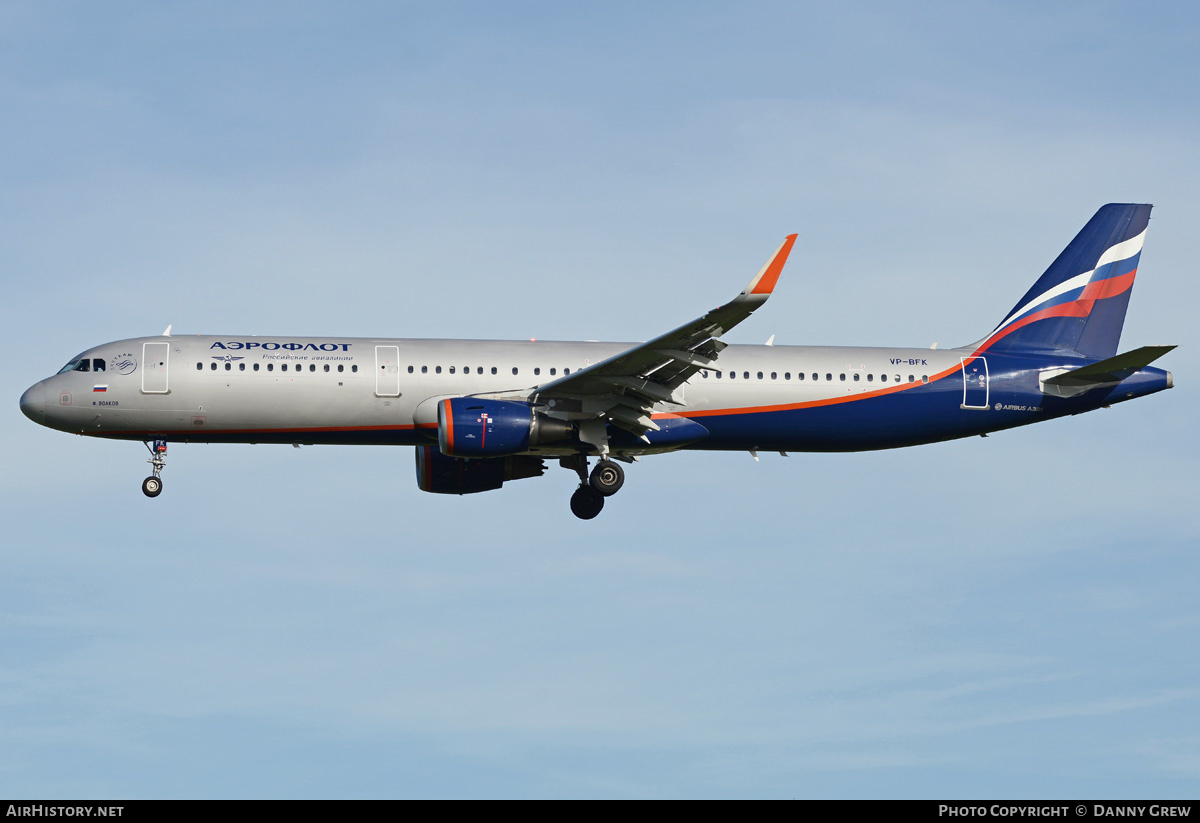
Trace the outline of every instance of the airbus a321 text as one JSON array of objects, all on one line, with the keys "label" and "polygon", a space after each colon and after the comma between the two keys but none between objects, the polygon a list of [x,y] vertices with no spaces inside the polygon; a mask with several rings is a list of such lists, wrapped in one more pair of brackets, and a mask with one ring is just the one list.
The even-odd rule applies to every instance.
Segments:
[{"label": "airbus a321 text", "polygon": [[1088,411],[1172,387],[1171,373],[1148,365],[1174,347],[1148,345],[1118,355],[1117,348],[1152,206],[1112,204],[1102,207],[992,332],[976,343],[955,349],[812,347],[728,344],[723,337],[769,299],[797,237],[790,235],[740,294],[704,315],[645,343],[442,340],[223,335],[163,336],[122,340],[90,348],[23,393],[19,407],[35,423],[66,432],[146,443],[153,468],[142,489],[149,498],[160,494],[168,442],[414,445],[417,483],[424,492],[466,494],[499,489],[505,482],[542,475],[548,458],[579,475],[570,508],[579,518],[594,518],[625,481],[623,466],[645,455],[685,449],[797,452],[832,452],[894,448],[972,436]]}]

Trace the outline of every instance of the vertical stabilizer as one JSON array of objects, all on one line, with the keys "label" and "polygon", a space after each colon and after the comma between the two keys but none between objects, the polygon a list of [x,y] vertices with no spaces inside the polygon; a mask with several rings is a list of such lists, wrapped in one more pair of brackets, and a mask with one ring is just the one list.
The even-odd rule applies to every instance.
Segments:
[{"label": "vertical stabilizer", "polygon": [[1072,352],[1094,359],[1111,358],[1116,352],[1152,206],[1148,204],[1110,204],[1102,207],[1071,242],[979,348],[999,352],[1053,351]]}]

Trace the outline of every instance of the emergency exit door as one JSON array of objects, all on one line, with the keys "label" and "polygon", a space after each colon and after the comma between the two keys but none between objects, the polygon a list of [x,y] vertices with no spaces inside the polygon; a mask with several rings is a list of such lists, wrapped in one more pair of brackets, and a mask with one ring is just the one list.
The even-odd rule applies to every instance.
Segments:
[{"label": "emergency exit door", "polygon": [[164,394],[168,392],[169,343],[163,342],[148,342],[143,344],[142,371],[142,393]]},{"label": "emergency exit door", "polygon": [[400,395],[400,372],[398,362],[398,347],[394,346],[375,346],[377,390],[376,395],[382,397],[395,397]]},{"label": "emergency exit door", "polygon": [[988,371],[986,359],[980,356],[965,358],[961,358],[963,381],[963,394],[962,409],[987,409],[989,400]]}]

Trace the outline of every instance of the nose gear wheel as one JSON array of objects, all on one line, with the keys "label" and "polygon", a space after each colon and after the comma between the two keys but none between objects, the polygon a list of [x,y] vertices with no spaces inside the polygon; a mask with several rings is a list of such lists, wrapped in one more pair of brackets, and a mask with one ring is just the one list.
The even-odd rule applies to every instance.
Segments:
[{"label": "nose gear wheel", "polygon": [[152,457],[146,461],[152,465],[153,473],[142,482],[142,493],[149,498],[157,497],[162,491],[163,485],[160,474],[165,467],[165,459],[167,452],[167,444],[165,440],[156,439],[151,447],[149,441],[145,444]]}]

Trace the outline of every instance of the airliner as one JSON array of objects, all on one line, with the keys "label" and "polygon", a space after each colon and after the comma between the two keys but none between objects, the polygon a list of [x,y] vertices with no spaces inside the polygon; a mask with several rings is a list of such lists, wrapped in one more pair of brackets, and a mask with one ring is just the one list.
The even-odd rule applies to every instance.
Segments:
[{"label": "airliner", "polygon": [[1102,207],[993,330],[976,343],[952,349],[776,346],[729,344],[723,337],[770,298],[797,236],[791,234],[738,296],[690,322],[643,343],[564,342],[225,335],[162,336],[127,339],[90,348],[23,393],[19,408],[34,422],[64,432],[145,443],[153,472],[141,485],[147,498],[160,495],[168,443],[364,444],[414,446],[417,484],[422,491],[460,495],[496,490],[506,482],[543,475],[550,459],[579,476],[570,509],[580,519],[593,519],[625,482],[624,467],[643,456],[685,449],[795,452],[839,452],[895,448],[979,435],[1105,407],[1173,387],[1172,373],[1149,365],[1175,346],[1150,345],[1116,353],[1152,206],[1111,203]]}]

